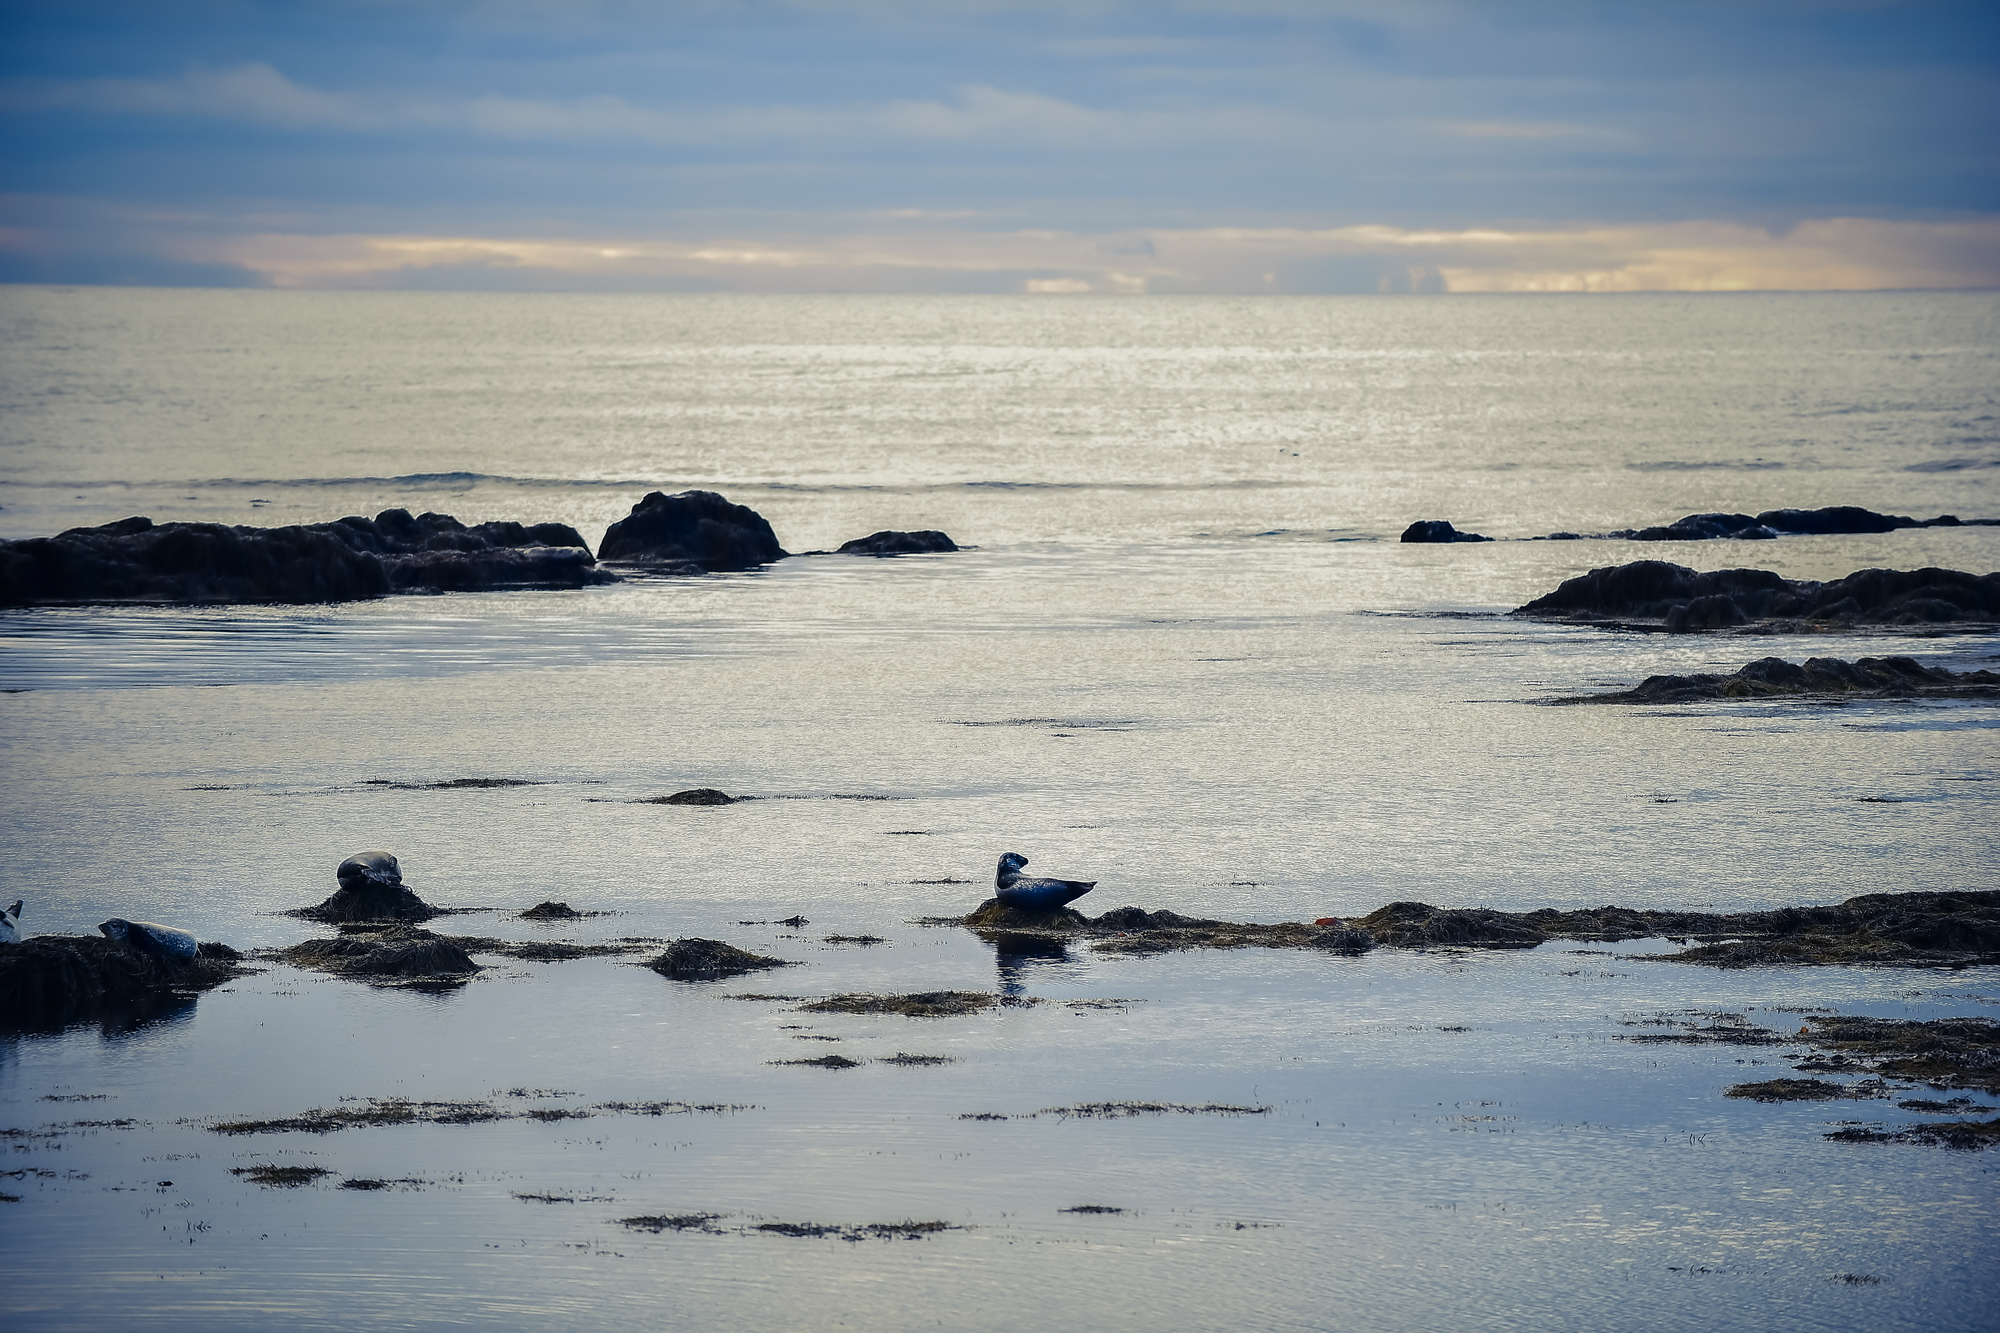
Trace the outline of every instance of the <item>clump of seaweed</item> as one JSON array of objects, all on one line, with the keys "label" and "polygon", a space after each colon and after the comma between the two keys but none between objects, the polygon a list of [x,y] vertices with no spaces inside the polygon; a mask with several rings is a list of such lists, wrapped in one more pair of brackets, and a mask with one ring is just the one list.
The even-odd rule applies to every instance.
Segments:
[{"label": "clump of seaweed", "polygon": [[1086,929],[1091,921],[1080,912],[1067,907],[1061,907],[1045,912],[1032,912],[1002,904],[998,898],[989,898],[960,920],[962,924],[978,929],[1013,930],[1018,929],[1037,930]]},{"label": "clump of seaweed", "polygon": [[1692,1011],[1689,1015],[1657,1016],[1646,1019],[1624,1020],[1621,1025],[1629,1027],[1660,1027],[1668,1031],[1628,1034],[1621,1034],[1620,1039],[1630,1042],[1695,1045],[1752,1045],[1763,1046],[1790,1043],[1793,1039],[1751,1022],[1744,1015],[1732,1012]]},{"label": "clump of seaweed", "polygon": [[641,1215],[619,1219],[619,1224],[633,1230],[657,1234],[668,1231],[747,1235],[758,1234],[810,1239],[834,1238],[852,1242],[871,1240],[922,1239],[942,1232],[964,1229],[946,1222],[906,1220],[898,1222],[861,1224],[828,1224],[780,1221],[725,1228],[715,1225],[725,1214],[697,1212],[677,1215]]},{"label": "clump of seaweed", "polygon": [[719,1235],[721,1230],[710,1225],[721,1218],[723,1214],[705,1213],[691,1213],[678,1215],[650,1215],[636,1216],[619,1219],[619,1224],[631,1229],[658,1233],[669,1230],[680,1231],[696,1230]]},{"label": "clump of seaweed", "polygon": [[261,1186],[275,1188],[298,1188],[333,1173],[326,1168],[314,1166],[282,1166],[267,1163],[246,1167],[230,1168],[230,1172]]},{"label": "clump of seaweed", "polygon": [[1832,1141],[1877,1143],[1896,1142],[1941,1147],[1963,1151],[1977,1151],[2000,1143],[2000,1117],[1986,1121],[1925,1122],[1888,1130],[1878,1126],[1850,1126],[1825,1133],[1822,1137]]},{"label": "clump of seaweed", "polygon": [[878,1063],[903,1066],[934,1066],[957,1062],[957,1057],[898,1052],[895,1056],[881,1058]]},{"label": "clump of seaweed", "polygon": [[852,1059],[836,1054],[831,1054],[823,1057],[772,1061],[766,1063],[782,1066],[810,1066],[831,1069],[846,1069],[858,1067],[865,1062]]},{"label": "clump of seaweed", "polygon": [[534,1108],[523,1111],[507,1110],[485,1101],[422,1101],[404,1098],[360,1099],[331,1108],[315,1108],[290,1116],[263,1119],[219,1122],[208,1127],[214,1132],[227,1135],[297,1132],[324,1134],[353,1128],[419,1124],[464,1125],[524,1119],[546,1122],[588,1118],[596,1113],[648,1115],[707,1113],[720,1114],[751,1109],[748,1105],[717,1103],[698,1104],[678,1101],[604,1102],[585,1108]]},{"label": "clump of seaweed", "polygon": [[1352,928],[1373,934],[1377,943],[1406,947],[1530,948],[1545,942],[1546,934],[1515,915],[1486,909],[1445,909],[1418,902],[1394,902],[1354,921]]},{"label": "clump of seaweed", "polygon": [[1834,1054],[1835,1060],[1866,1060],[1869,1073],[1926,1084],[1939,1089],[1967,1089],[2000,1097],[2000,1021],[1974,1017],[1927,1020],[1904,1020],[1855,1016],[1819,1016],[1799,1036]]},{"label": "clump of seaweed", "polygon": [[511,1191],[511,1197],[523,1201],[549,1204],[610,1201],[611,1196],[544,1193]]},{"label": "clump of seaweed", "polygon": [[644,951],[657,946],[658,940],[628,940],[608,943],[584,944],[533,941],[521,942],[482,940],[473,941],[455,937],[447,937],[471,950],[494,953],[510,958],[539,962],[557,962],[589,957],[624,955]]},{"label": "clump of seaweed", "polygon": [[1125,1208],[1115,1206],[1091,1204],[1086,1204],[1058,1209],[1058,1213],[1073,1214],[1100,1215],[1113,1215],[1125,1213]]},{"label": "clump of seaweed", "polygon": [[250,971],[237,965],[242,955],[223,943],[203,943],[193,960],[166,959],[102,937],[51,934],[0,944],[0,1027],[17,1028],[54,1024],[157,997],[200,993]]},{"label": "clump of seaweed", "polygon": [[868,1240],[919,1239],[945,1231],[963,1229],[941,1221],[906,1221],[852,1225],[781,1222],[761,1223],[749,1229],[758,1232],[800,1238],[817,1238],[832,1237],[851,1242]]},{"label": "clump of seaweed", "polygon": [[336,938],[308,940],[274,952],[270,955],[296,966],[383,986],[437,987],[459,985],[482,968],[470,958],[463,944],[416,927],[400,924],[351,926]]},{"label": "clump of seaweed", "polygon": [[1767,1103],[1794,1101],[1877,1098],[1885,1095],[1882,1084],[1842,1084],[1820,1079],[1779,1078],[1770,1080],[1735,1085],[1725,1090],[1725,1096]]},{"label": "clump of seaweed", "polygon": [[695,938],[682,938],[668,945],[665,951],[644,965],[661,975],[675,980],[692,981],[714,980],[740,975],[757,970],[797,965],[786,960],[755,954],[720,941]]},{"label": "clump of seaweed", "polygon": [[641,799],[633,803],[681,806],[721,806],[735,803],[749,798],[731,796],[717,789],[707,788],[697,788],[680,791],[664,796]]},{"label": "clump of seaweed", "polygon": [[1145,1101],[1107,1101],[1046,1108],[1038,1113],[1070,1118],[1118,1119],[1150,1115],[1182,1114],[1195,1115],[1229,1115],[1236,1116],[1269,1114],[1273,1109],[1271,1105],[1186,1104]]},{"label": "clump of seaweed", "polygon": [[879,1015],[893,1014],[916,1017],[943,1017],[968,1015],[993,1007],[1000,1002],[1000,997],[987,993],[944,990],[895,995],[860,993],[842,994],[800,1005],[803,1012]]},{"label": "clump of seaweed", "polygon": [[380,1191],[396,1189],[418,1189],[432,1182],[417,1178],[372,1178],[350,1177],[341,1182],[337,1188],[360,1191]]},{"label": "clump of seaweed", "polygon": [[399,881],[386,883],[357,878],[343,883],[334,893],[317,905],[290,910],[286,915],[331,924],[358,922],[395,922],[420,923],[442,914]]},{"label": "clump of seaweed", "polygon": [[519,913],[517,919],[542,921],[581,919],[585,914],[572,909],[567,903],[550,900],[546,900]]}]

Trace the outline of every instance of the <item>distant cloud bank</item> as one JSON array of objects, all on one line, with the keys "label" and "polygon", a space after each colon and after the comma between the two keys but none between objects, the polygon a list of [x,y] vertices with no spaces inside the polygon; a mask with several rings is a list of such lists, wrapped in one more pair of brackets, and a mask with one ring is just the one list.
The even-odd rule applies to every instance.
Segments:
[{"label": "distant cloud bank", "polygon": [[[180,232],[133,218],[123,252],[130,282],[316,289],[1022,293],[1050,295],[1436,293],[1940,289],[2000,287],[2000,217],[1941,223],[1840,218],[1803,221],[1780,234],[1736,223],[1702,221],[1606,226],[1416,230],[1367,225],[1327,229],[1154,229],[1098,235],[1046,230],[992,232],[936,227],[916,229],[898,217],[899,228],[834,236],[541,238],[423,235]],[[64,275],[92,263],[87,246],[102,245],[102,228],[84,229],[85,250],[66,256],[67,233],[17,227],[0,233],[0,273],[17,279],[78,280]]]}]

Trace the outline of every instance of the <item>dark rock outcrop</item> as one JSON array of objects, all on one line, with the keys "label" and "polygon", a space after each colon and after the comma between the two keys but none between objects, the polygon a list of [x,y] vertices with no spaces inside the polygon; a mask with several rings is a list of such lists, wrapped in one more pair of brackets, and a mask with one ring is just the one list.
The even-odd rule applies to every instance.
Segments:
[{"label": "dark rock outcrop", "polygon": [[77,936],[54,934],[0,944],[0,1030],[44,1027],[206,990],[241,974],[239,952],[220,943],[202,943],[193,959],[179,960],[136,949],[100,936]]},{"label": "dark rock outcrop", "polygon": [[921,919],[919,924],[969,927],[989,941],[1020,948],[1024,938],[1088,942],[1096,953],[1150,955],[1191,949],[1265,947],[1361,954],[1379,945],[1412,948],[1529,948],[1554,938],[1602,941],[1670,937],[1695,946],[1676,954],[1654,956],[1663,961],[1731,967],[1862,963],[1914,967],[1954,967],[2000,963],[2000,890],[1866,894],[1838,904],[1735,913],[1634,909],[1611,905],[1591,909],[1518,912],[1441,908],[1419,902],[1393,902],[1364,917],[1327,923],[1232,923],[1124,906],[1092,920],[1067,909],[1035,921],[1005,915],[996,900],[989,900],[969,916]]},{"label": "dark rock outcrop", "polygon": [[946,534],[935,530],[910,531],[883,530],[842,544],[835,553],[883,557],[908,554],[956,552],[961,548]]},{"label": "dark rock outcrop", "polygon": [[1799,665],[1774,657],[1761,658],[1730,674],[1654,675],[1631,690],[1601,695],[1568,697],[1549,702],[1651,704],[1826,694],[1883,698],[2000,696],[2000,672],[1985,670],[1958,673],[1925,666],[1908,656],[1864,657],[1850,663],[1841,659],[1812,658]]},{"label": "dark rock outcrop", "polygon": [[695,788],[681,791],[658,797],[641,799],[634,803],[689,806],[722,806],[732,804],[747,798],[731,796],[717,789],[707,788]]},{"label": "dark rock outcrop", "polygon": [[467,527],[448,515],[391,509],[371,519],[354,515],[328,523],[264,529],[215,523],[165,523],[139,516],[92,528],[71,529],[54,537],[0,542],[0,605],[108,601],[187,603],[311,603],[356,600],[397,592],[581,586],[613,580],[599,569],[575,529],[557,523],[525,526],[508,520]]},{"label": "dark rock outcrop", "polygon": [[317,906],[293,910],[288,915],[335,924],[370,922],[409,923],[424,921],[441,914],[404,885],[397,859],[390,852],[374,851],[355,854],[342,862],[335,873],[339,887],[336,892]]},{"label": "dark rock outcrop", "polygon": [[644,965],[669,979],[689,981],[717,980],[759,970],[794,965],[786,960],[755,954],[720,941],[697,938],[683,938],[670,943],[664,952]]},{"label": "dark rock outcrop", "polygon": [[1531,948],[1544,942],[1546,935],[1514,914],[1485,909],[1442,909],[1419,902],[1394,902],[1352,921],[1349,928],[1368,932],[1377,943],[1403,947],[1430,947]]},{"label": "dark rock outcrop", "polygon": [[572,909],[567,903],[546,900],[518,914],[520,919],[542,921],[567,920],[581,919],[585,914]]},{"label": "dark rock outcrop", "polygon": [[1735,627],[1779,620],[1802,622],[1833,621],[1901,626],[2000,620],[2000,574],[1977,575],[1947,569],[1863,570],[1832,582],[1793,581],[1767,570],[1733,569],[1702,572],[1667,562],[1650,560],[1597,569],[1565,581],[1558,589],[1517,609],[1513,614],[1561,619],[1654,622],[1671,632]]},{"label": "dark rock outcrop", "polygon": [[1477,534],[1459,531],[1447,520],[1420,520],[1409,525],[1398,539],[1403,543],[1451,543],[1486,542],[1494,539]]},{"label": "dark rock outcrop", "polygon": [[380,985],[428,986],[455,985],[481,970],[460,942],[400,923],[349,928],[336,938],[308,940],[275,952],[271,955],[295,965]]},{"label": "dark rock outcrop", "polygon": [[[1690,514],[1669,524],[1616,530],[1601,534],[1603,538],[1647,541],[1766,540],[1789,535],[1821,535],[1881,533],[1907,528],[1950,527],[1967,525],[1955,515],[1943,515],[1927,520],[1878,513],[1855,506],[1836,506],[1810,510],[1790,508],[1765,511],[1756,515],[1720,513]],[[1543,540],[1576,540],[1578,533],[1553,533]],[[1986,520],[1972,520],[1972,524],[1991,523]]]},{"label": "dark rock outcrop", "polygon": [[768,522],[751,508],[734,504],[715,492],[693,490],[670,495],[654,491],[635,504],[629,516],[609,526],[598,551],[603,560],[664,567],[663,572],[692,573],[746,571],[786,556]]}]

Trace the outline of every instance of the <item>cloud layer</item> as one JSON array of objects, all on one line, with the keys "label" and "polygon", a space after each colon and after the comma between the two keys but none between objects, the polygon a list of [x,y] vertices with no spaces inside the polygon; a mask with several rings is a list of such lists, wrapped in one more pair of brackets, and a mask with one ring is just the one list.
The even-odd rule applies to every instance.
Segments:
[{"label": "cloud layer", "polygon": [[1617,6],[1459,0],[930,5],[881,0],[658,4],[516,0],[124,3],[8,3],[0,48],[0,159],[14,193],[0,203],[0,279],[385,286],[1109,292],[1685,290],[1996,285],[1998,23],[1985,4],[1798,0]]}]

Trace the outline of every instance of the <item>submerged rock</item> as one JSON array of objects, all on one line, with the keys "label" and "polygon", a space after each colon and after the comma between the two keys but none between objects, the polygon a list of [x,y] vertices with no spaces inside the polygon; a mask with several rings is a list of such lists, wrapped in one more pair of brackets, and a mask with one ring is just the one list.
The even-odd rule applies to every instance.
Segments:
[{"label": "submerged rock", "polygon": [[1553,703],[1653,704],[1828,694],[1877,698],[1942,697],[1992,697],[2000,694],[2000,673],[1988,670],[1956,673],[1940,668],[1927,667],[1906,655],[1880,658],[1866,657],[1850,662],[1839,659],[1811,658],[1798,665],[1773,656],[1759,659],[1730,674],[1653,675],[1631,690],[1600,695],[1568,697],[1547,701]]},{"label": "submerged rock", "polygon": [[961,548],[944,532],[933,530],[911,531],[883,530],[842,544],[835,553],[883,557],[907,554],[956,552]]},{"label": "submerged rock", "polygon": [[599,569],[579,535],[566,525],[495,522],[468,527],[449,515],[391,509],[371,519],[354,515],[327,523],[266,528],[211,523],[154,523],[144,516],[64,532],[54,537],[0,542],[0,605],[106,601],[186,603],[309,603],[348,601],[410,591],[579,586],[613,580]]},{"label": "submerged rock", "polygon": [[1459,531],[1447,520],[1420,520],[1409,525],[1398,540],[1403,543],[1466,543],[1487,542],[1493,539],[1477,534]]},{"label": "submerged rock", "polygon": [[1932,567],[1909,571],[1869,569],[1832,582],[1794,581],[1767,570],[1733,569],[1701,572],[1665,561],[1647,560],[1593,570],[1563,582],[1556,590],[1513,611],[1514,615],[1585,621],[1603,619],[1656,624],[1672,633],[1779,622],[1842,622],[1905,626],[1939,623],[2000,621],[2000,573],[1980,575]]},{"label": "submerged rock", "polygon": [[748,507],[735,504],[715,492],[692,490],[671,495],[653,491],[633,506],[631,514],[609,526],[599,548],[600,559],[665,567],[665,572],[703,573],[745,571],[782,558],[787,554],[780,546],[768,521]]},{"label": "submerged rock", "polygon": [[154,998],[200,992],[242,974],[239,952],[221,943],[201,943],[191,959],[135,949],[102,936],[37,935],[17,942],[0,944],[0,1029],[33,1027],[71,1021]]},{"label": "submerged rock", "polygon": [[[1967,525],[1955,515],[1943,515],[1927,520],[1881,514],[1854,506],[1838,506],[1809,510],[1791,508],[1771,510],[1756,514],[1707,513],[1687,515],[1669,524],[1616,530],[1600,534],[1603,538],[1646,541],[1767,540],[1789,535],[1820,535],[1882,533],[1901,529]],[[1543,540],[1577,540],[1579,533],[1553,533]],[[1991,522],[1974,519],[1974,524]]]}]

